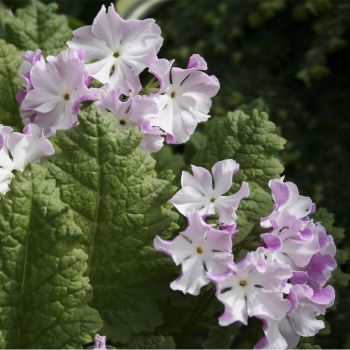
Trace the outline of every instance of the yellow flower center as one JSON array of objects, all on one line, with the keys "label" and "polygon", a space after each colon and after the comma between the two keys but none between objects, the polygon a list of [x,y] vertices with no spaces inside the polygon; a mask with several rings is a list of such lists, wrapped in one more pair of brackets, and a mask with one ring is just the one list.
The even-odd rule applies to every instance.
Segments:
[{"label": "yellow flower center", "polygon": [[202,246],[198,246],[196,250],[198,254],[202,254],[204,252],[204,248]]},{"label": "yellow flower center", "polygon": [[247,285],[247,281],[245,280],[241,280],[239,283],[240,286],[245,287]]}]

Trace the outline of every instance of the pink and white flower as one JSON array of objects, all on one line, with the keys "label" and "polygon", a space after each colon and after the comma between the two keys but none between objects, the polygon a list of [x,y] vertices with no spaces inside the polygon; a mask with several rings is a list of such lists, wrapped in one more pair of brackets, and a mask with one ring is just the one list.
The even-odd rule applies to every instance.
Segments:
[{"label": "pink and white flower", "polygon": [[335,260],[336,248],[332,235],[327,235],[325,228],[319,223],[315,224],[315,229],[317,233],[320,248],[318,252],[313,255],[309,263],[306,267],[306,270],[311,283],[316,286],[323,287],[331,277],[331,273],[338,266]]},{"label": "pink and white flower", "polygon": [[284,176],[280,179],[274,179],[269,181],[269,184],[275,204],[272,213],[268,217],[261,219],[261,226],[265,228],[282,229],[284,226],[287,215],[289,221],[291,216],[297,219],[302,219],[306,217],[315,210],[315,206],[310,197],[301,196],[296,185],[291,182],[284,182]]},{"label": "pink and white flower", "polygon": [[19,73],[25,86],[24,88],[20,88],[16,96],[17,101],[20,103],[23,101],[28,91],[29,91],[33,88],[30,77],[30,73],[34,65],[37,64],[44,65],[45,61],[40,49],[33,51],[29,50],[23,53],[21,57],[23,61],[19,69]]},{"label": "pink and white flower", "polygon": [[39,61],[39,63],[34,64],[30,72],[30,82],[32,88],[28,91],[21,104],[20,110],[25,124],[34,123],[44,131],[45,136],[49,136],[54,135],[57,129],[67,129],[78,123],[77,116],[79,109],[79,105],[84,101],[89,100],[93,101],[99,98],[97,89],[88,89],[85,83],[88,78],[88,74],[85,69],[82,61],[83,55],[83,51],[77,51],[72,49],[68,49],[60,53],[57,57],[49,56],[46,63]]},{"label": "pink and white flower", "polygon": [[115,10],[114,6],[110,5],[106,11],[104,4],[95,18],[92,25],[82,27],[74,31],[72,40],[67,43],[69,47],[77,49],[83,49],[85,53],[85,61],[87,70],[92,77],[104,84],[108,83],[115,87],[123,88],[125,90],[140,85],[138,76],[143,70],[154,62],[157,58],[157,54],[163,42],[160,29],[153,19],[137,20],[135,19],[123,20]]},{"label": "pink and white flower", "polygon": [[213,177],[208,170],[202,167],[192,166],[193,175],[185,171],[182,172],[181,182],[182,188],[172,197],[170,201],[177,209],[181,213],[187,217],[188,212],[194,209],[199,211],[201,215],[212,215],[216,213],[219,215],[219,221],[223,224],[231,225],[235,223],[237,217],[236,212],[241,200],[249,196],[249,188],[248,183],[243,182],[239,191],[232,195],[224,196],[222,195],[229,191],[232,185],[232,178],[239,170],[239,165],[233,159],[227,159],[216,163],[212,168]]},{"label": "pink and white flower", "polygon": [[157,103],[160,111],[157,120],[157,125],[168,134],[167,139],[168,143],[180,144],[186,142],[193,133],[198,123],[203,122],[208,120],[210,116],[208,114],[212,105],[211,98],[217,94],[220,86],[218,79],[214,76],[210,76],[203,72],[207,69],[207,65],[204,59],[200,55],[196,54],[191,56],[186,69],[172,67],[174,61],[169,61],[165,59],[161,59],[151,65],[149,71],[159,80],[160,86],[159,91],[154,95],[154,99]]},{"label": "pink and white flower", "polygon": [[284,221],[284,228],[260,235],[264,241],[271,260],[288,264],[292,267],[293,271],[296,271],[307,266],[312,258],[320,249],[319,241],[315,226],[312,221],[306,222],[302,222],[291,217],[293,219]]},{"label": "pink and white flower", "polygon": [[172,258],[176,265],[182,265],[182,272],[180,276],[169,285],[174,290],[179,290],[186,294],[198,295],[202,287],[210,283],[210,280],[206,274],[210,274],[212,278],[223,277],[229,274],[233,267],[232,244],[231,236],[228,232],[216,229],[206,223],[198,211],[192,211],[188,216],[188,220],[189,224],[186,230],[180,233],[176,238],[171,241],[164,240],[157,236],[154,241],[155,249],[168,255]]},{"label": "pink and white flower", "polygon": [[248,321],[248,317],[270,318],[276,320],[281,320],[286,314],[290,308],[290,302],[283,298],[283,289],[286,282],[292,275],[291,270],[288,265],[276,263],[270,263],[265,260],[263,248],[257,251],[248,253],[245,259],[235,265],[231,275],[227,278],[216,281],[217,291],[216,295],[219,301],[224,304],[225,310],[219,319],[220,326],[226,326],[238,321],[247,326]]},{"label": "pink and white flower", "polygon": [[324,326],[324,322],[316,317],[325,314],[326,309],[332,305],[335,297],[334,290],[330,285],[315,292],[310,286],[297,284],[291,288],[288,298],[291,304],[291,308],[285,317],[280,320],[276,320],[269,318],[263,319],[265,336],[256,344],[255,348],[260,349],[264,348],[269,349],[292,349],[299,343],[300,336],[307,337],[316,335]]},{"label": "pink and white flower", "polygon": [[26,126],[23,133],[13,132],[12,128],[6,126],[0,125],[0,193],[6,193],[9,189],[9,184],[17,171],[23,171],[29,163],[38,163],[42,157],[54,154],[54,149],[51,142],[44,137],[42,131],[35,125],[31,124]]},{"label": "pink and white flower", "polygon": [[101,89],[101,100],[96,104],[103,110],[109,111],[113,113],[116,119],[116,124],[117,128],[124,130],[134,126],[138,127],[144,136],[140,144],[140,147],[151,153],[159,151],[163,145],[164,139],[161,132],[158,127],[153,127],[154,118],[158,111],[158,107],[152,99],[146,96],[137,95],[129,98],[123,101],[121,99],[122,95],[120,91],[107,85]]},{"label": "pink and white flower", "polygon": [[102,336],[98,334],[96,334],[94,340],[94,346],[93,350],[105,350],[107,349],[106,340],[106,336]]}]

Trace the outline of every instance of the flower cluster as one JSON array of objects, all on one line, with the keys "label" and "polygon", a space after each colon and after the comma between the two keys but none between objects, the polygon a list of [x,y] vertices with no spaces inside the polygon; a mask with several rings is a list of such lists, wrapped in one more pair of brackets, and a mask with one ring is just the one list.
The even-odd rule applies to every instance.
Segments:
[{"label": "flower cluster", "polygon": [[[243,182],[238,192],[227,196],[222,195],[232,187],[232,177],[240,168],[234,160],[224,160],[215,164],[212,169],[214,183],[211,175],[206,169],[192,166],[193,175],[183,171],[182,178],[182,189],[171,199],[171,203],[184,215],[188,217],[188,228],[171,241],[164,240],[157,236],[154,242],[156,249],[169,255],[177,265],[182,265],[181,275],[169,285],[172,289],[195,295],[199,295],[201,287],[213,282],[216,288],[216,297],[224,306],[224,312],[219,318],[220,326],[226,326],[238,321],[247,326],[249,317],[255,317],[262,321],[265,336],[256,344],[256,348],[286,349],[295,347],[299,341],[300,336],[306,337],[315,335],[320,329],[324,328],[324,322],[316,317],[325,314],[327,308],[333,304],[335,295],[334,290],[330,285],[326,285],[336,267],[335,256],[336,249],[332,237],[327,234],[323,226],[309,217],[316,209],[315,205],[309,197],[301,196],[295,184],[279,179],[270,180],[269,184],[275,204],[271,213],[267,217],[261,218],[260,225],[266,231],[260,235],[266,245],[248,253],[241,261],[235,262],[232,252],[232,236],[236,234],[237,210],[241,199],[248,197],[249,193],[248,183]],[[205,221],[207,217],[214,214],[218,215],[217,224],[209,224]]]},{"label": "flower cluster", "polygon": [[[207,65],[203,58],[196,54],[191,56],[185,69],[173,67],[174,62],[156,57],[163,43],[160,29],[153,19],[137,20],[125,20],[120,17],[111,4],[107,9],[103,6],[91,25],[79,28],[73,32],[73,38],[67,43],[69,48],[60,53],[57,57],[49,56],[46,61],[39,50],[25,52],[22,57],[23,61],[20,71],[24,86],[18,93],[17,98],[21,105],[20,111],[25,125],[33,123],[40,127],[48,138],[59,129],[66,129],[78,124],[77,116],[81,102],[91,101],[105,111],[110,111],[115,115],[117,127],[122,129],[137,126],[144,136],[140,147],[150,152],[158,152],[165,141],[169,143],[185,143],[193,133],[198,123],[208,120],[211,103],[211,98],[217,94],[220,86],[217,78],[206,74]],[[146,70],[155,77],[152,87],[141,85],[140,74]],[[90,88],[93,81],[98,88]]]},{"label": "flower cluster", "polygon": [[313,336],[324,327],[324,322],[316,318],[320,315],[324,315],[327,308],[333,304],[335,295],[334,289],[326,284],[331,277],[331,273],[336,267],[335,255],[336,249],[332,236],[328,235],[321,224],[310,219],[309,215],[313,213],[316,209],[315,205],[309,197],[299,195],[296,185],[281,178],[270,180],[269,184],[275,204],[269,216],[261,219],[261,226],[269,230],[261,235],[266,247],[265,254],[268,261],[273,264],[282,264],[290,268],[292,275],[283,291],[290,303],[290,308],[283,318],[276,320],[268,317],[264,319],[264,329],[265,337],[257,343],[257,347],[280,348],[293,348],[298,344],[300,336],[306,337]]},{"label": "flower cluster", "polygon": [[[1,174],[0,193],[6,192],[15,170],[23,170],[26,165],[54,152],[51,143],[44,139],[51,137],[60,129],[67,129],[79,124],[77,116],[82,103],[88,101],[97,105],[100,109],[114,114],[117,128],[122,129],[137,127],[144,136],[139,147],[151,153],[159,151],[165,142],[178,144],[186,142],[196,129],[197,124],[208,119],[211,106],[211,98],[216,95],[219,89],[219,82],[215,76],[210,76],[204,72],[207,68],[205,60],[197,54],[192,55],[185,69],[173,67],[174,60],[159,59],[157,55],[163,43],[160,29],[153,19],[137,20],[125,20],[120,17],[111,4],[107,9],[103,6],[90,26],[85,26],[74,31],[72,39],[66,43],[69,47],[56,56],[44,57],[40,49],[23,53],[21,57],[23,62],[19,70],[23,85],[19,90],[16,97],[20,105],[20,113],[26,128],[21,137],[10,128],[1,127]],[[153,81],[143,86],[139,75],[146,70],[153,77]],[[24,153],[20,156],[16,150],[20,148]],[[13,140],[19,143],[17,147]],[[23,146],[26,141],[29,145]]]}]

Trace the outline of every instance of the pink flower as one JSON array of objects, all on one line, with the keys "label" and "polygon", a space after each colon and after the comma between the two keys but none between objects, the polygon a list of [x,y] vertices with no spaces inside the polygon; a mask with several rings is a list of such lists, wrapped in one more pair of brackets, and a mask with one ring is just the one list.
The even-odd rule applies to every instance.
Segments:
[{"label": "pink flower", "polygon": [[296,271],[308,265],[311,259],[320,249],[319,240],[315,226],[312,221],[302,222],[295,220],[293,216],[291,221],[287,222],[287,220],[284,221],[284,228],[267,233],[261,235],[270,254],[270,258],[275,261],[287,263],[292,267],[293,271]]},{"label": "pink flower", "polygon": [[292,349],[299,343],[300,336],[307,337],[316,335],[324,326],[324,322],[317,319],[317,316],[324,315],[326,308],[330,307],[334,302],[334,290],[330,285],[315,292],[310,286],[297,284],[291,288],[288,298],[291,303],[291,308],[287,315],[282,320],[275,320],[268,318],[264,319],[264,330],[265,336],[256,344],[255,348],[259,349],[263,348],[272,349]]},{"label": "pink flower", "polygon": [[296,185],[291,182],[285,182],[283,177],[280,179],[274,179],[269,181],[269,184],[275,204],[272,213],[267,217],[262,219],[261,224],[262,227],[267,228],[273,227],[275,229],[280,229],[284,227],[284,221],[287,216],[291,216],[297,219],[302,219],[306,217],[314,211],[315,207],[310,197],[301,196]]},{"label": "pink flower", "polygon": [[154,95],[154,99],[157,103],[160,111],[157,120],[157,125],[168,134],[167,142],[179,144],[186,142],[193,133],[198,123],[207,121],[210,116],[208,114],[211,107],[211,98],[217,94],[220,85],[218,79],[214,76],[210,76],[202,71],[207,69],[207,65],[204,59],[200,56],[196,54],[191,56],[186,69],[172,67],[174,61],[168,61],[162,58],[150,66],[149,71],[156,76],[160,83],[160,90]]},{"label": "pink flower", "polygon": [[20,103],[23,101],[28,91],[29,91],[33,88],[30,77],[30,73],[34,65],[37,64],[44,65],[45,61],[42,55],[41,50],[38,49],[34,51],[27,51],[23,53],[21,57],[23,61],[19,69],[19,73],[26,88],[20,88],[16,96],[17,101]]},{"label": "pink flower", "polygon": [[36,125],[31,124],[26,126],[23,133],[13,132],[12,128],[0,125],[0,193],[6,193],[9,189],[9,184],[17,171],[23,171],[29,163],[38,163],[42,157],[50,155],[54,153],[54,149],[50,141],[45,138],[40,130]]},{"label": "pink flower", "polygon": [[45,135],[48,136],[54,135],[57,129],[66,129],[78,123],[77,116],[79,110],[79,106],[83,101],[90,100],[96,100],[98,97],[98,92],[94,89],[88,89],[85,83],[88,77],[82,61],[83,55],[82,51],[78,51],[71,49],[62,52],[56,57],[49,56],[46,63],[34,64],[30,72],[30,80],[32,87],[23,100],[20,109],[25,124],[34,123],[43,130]]},{"label": "pink flower", "polygon": [[94,340],[94,350],[105,350],[107,349],[106,342],[106,336],[102,336],[98,334],[96,334]]},{"label": "pink flower", "polygon": [[69,47],[85,50],[85,57],[86,69],[92,77],[104,84],[109,83],[113,86],[127,90],[130,86],[135,86],[140,85],[138,75],[147,67],[157,59],[157,54],[163,42],[161,35],[160,29],[153,19],[137,20],[133,19],[127,20],[122,19],[115,10],[113,5],[110,5],[106,11],[104,4],[95,18],[92,25],[86,26],[78,29],[74,31],[72,40],[67,43]]},{"label": "pink flower", "polygon": [[223,224],[231,225],[235,223],[237,217],[236,212],[241,200],[249,196],[249,188],[248,183],[243,182],[239,191],[232,195],[224,196],[222,195],[231,189],[233,176],[239,171],[239,166],[234,160],[228,159],[216,163],[212,168],[213,177],[207,169],[200,167],[192,166],[193,176],[184,170],[182,173],[181,182],[182,188],[174,195],[170,201],[183,215],[187,216],[189,211],[194,209],[199,211],[201,215],[212,215],[216,213],[219,215],[219,221]]},{"label": "pink flower", "polygon": [[320,248],[317,253],[313,255],[309,263],[306,267],[306,270],[310,280],[310,284],[318,286],[323,287],[331,277],[331,272],[338,266],[335,260],[336,248],[334,242],[333,237],[327,234],[325,229],[319,222],[315,224],[315,230],[317,234],[318,239]]},{"label": "pink flower", "polygon": [[232,244],[231,235],[227,232],[215,229],[212,226],[205,223],[200,213],[196,211],[192,211],[188,216],[188,220],[189,224],[187,229],[179,234],[173,241],[162,240],[158,235],[153,242],[156,250],[163,252],[171,257],[176,265],[182,265],[182,272],[180,276],[169,285],[174,290],[179,290],[186,294],[198,295],[202,287],[210,283],[207,273],[213,278],[220,276],[222,277],[228,274],[233,269]]},{"label": "pink flower", "polygon": [[248,317],[270,318],[276,320],[282,319],[286,314],[290,308],[290,302],[283,298],[283,288],[287,279],[291,277],[292,273],[288,265],[276,263],[270,263],[265,260],[263,250],[248,253],[245,259],[235,265],[231,275],[227,278],[216,281],[217,289],[217,297],[220,302],[224,304],[225,310],[219,319],[220,326],[226,326],[238,321],[246,325],[248,322]]},{"label": "pink flower", "polygon": [[151,153],[159,151],[162,148],[164,140],[162,136],[162,132],[158,128],[153,126],[154,117],[158,112],[157,104],[149,98],[150,97],[138,95],[131,97],[123,101],[121,99],[121,94],[120,90],[111,87],[111,86],[107,85],[101,89],[101,100],[97,103],[102,110],[106,110],[112,112],[116,119],[116,124],[117,128],[124,130],[134,126],[139,128],[139,129],[144,135],[140,145],[140,147]]}]

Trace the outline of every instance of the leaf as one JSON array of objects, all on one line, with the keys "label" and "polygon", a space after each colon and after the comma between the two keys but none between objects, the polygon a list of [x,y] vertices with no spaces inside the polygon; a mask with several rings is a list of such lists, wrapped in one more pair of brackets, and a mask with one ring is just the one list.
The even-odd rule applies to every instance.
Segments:
[{"label": "leaf", "polygon": [[184,163],[183,155],[178,153],[174,153],[172,148],[168,145],[165,145],[161,150],[153,155],[156,161],[156,168],[158,172],[171,169],[176,176],[180,176],[181,173],[185,166],[185,161]]},{"label": "leaf", "polygon": [[235,325],[231,325],[228,327],[223,327],[217,324],[217,325],[211,327],[208,336],[208,338],[204,341],[203,346],[206,349],[230,349],[234,339],[240,329]]},{"label": "leaf", "polygon": [[131,341],[127,344],[126,348],[131,349],[175,349],[176,347],[175,343],[172,337],[170,336],[159,335],[155,335],[145,336],[138,335],[134,337],[133,337]]},{"label": "leaf", "polygon": [[58,132],[56,142],[59,153],[47,159],[47,167],[60,186],[62,199],[74,211],[75,219],[87,237],[86,249],[89,255],[88,266],[88,274],[95,294],[91,305],[100,311],[105,323],[100,333],[105,334],[115,345],[128,343],[131,335],[143,332],[152,332],[156,326],[162,323],[162,317],[158,305],[158,300],[166,297],[170,290],[168,285],[167,266],[171,265],[167,258],[155,252],[153,246],[153,240],[156,234],[162,233],[173,225],[174,213],[164,206],[175,190],[167,179],[158,179],[154,168],[156,163],[151,156],[137,147],[141,139],[139,131],[132,129],[123,133],[116,129],[113,115],[109,113],[101,114],[94,105],[81,113],[79,126],[70,130]]},{"label": "leaf", "polygon": [[19,78],[18,69],[20,65],[20,53],[13,45],[9,44],[2,40],[0,40],[0,93],[2,97],[0,100],[0,123],[2,124],[11,126],[18,130],[23,128],[23,124],[19,112],[19,106],[16,99],[16,95],[21,83]]},{"label": "leaf", "polygon": [[87,255],[82,248],[83,237],[80,229],[73,221],[72,211],[59,199],[59,191],[55,186],[55,181],[46,179],[47,171],[39,166],[29,166],[23,173],[18,173],[12,183],[10,192],[0,200],[0,260],[1,272],[0,305],[1,309],[0,324],[0,348],[77,348],[90,341],[94,334],[102,325],[97,311],[88,306],[87,302],[91,299],[92,290],[87,277],[83,277],[87,269]]},{"label": "leaf", "polygon": [[250,110],[245,106],[246,112],[237,109],[235,112],[229,112],[225,118],[214,118],[208,122],[207,132],[208,138],[206,145],[197,153],[191,163],[209,168],[217,161],[230,158],[236,160],[240,165],[240,170],[234,178],[234,191],[236,191],[242,181],[248,181],[250,188],[250,195],[248,199],[242,201],[238,213],[238,228],[241,232],[237,237],[236,243],[245,238],[258,222],[260,217],[266,215],[271,211],[272,205],[272,199],[271,194],[267,186],[269,180],[275,178],[279,177],[283,170],[283,166],[278,158],[278,153],[282,150],[285,143],[284,139],[276,134],[276,128],[274,124],[268,120],[268,116],[266,112],[255,109]]},{"label": "leaf", "polygon": [[36,0],[31,0],[30,4],[26,7],[16,11],[16,16],[8,14],[5,18],[6,40],[12,43],[22,50],[33,50],[40,48],[45,55],[55,55],[66,47],[66,41],[70,39],[72,35],[71,31],[68,25],[68,21],[65,16],[56,14],[58,8],[57,4],[53,3],[46,5]]}]

